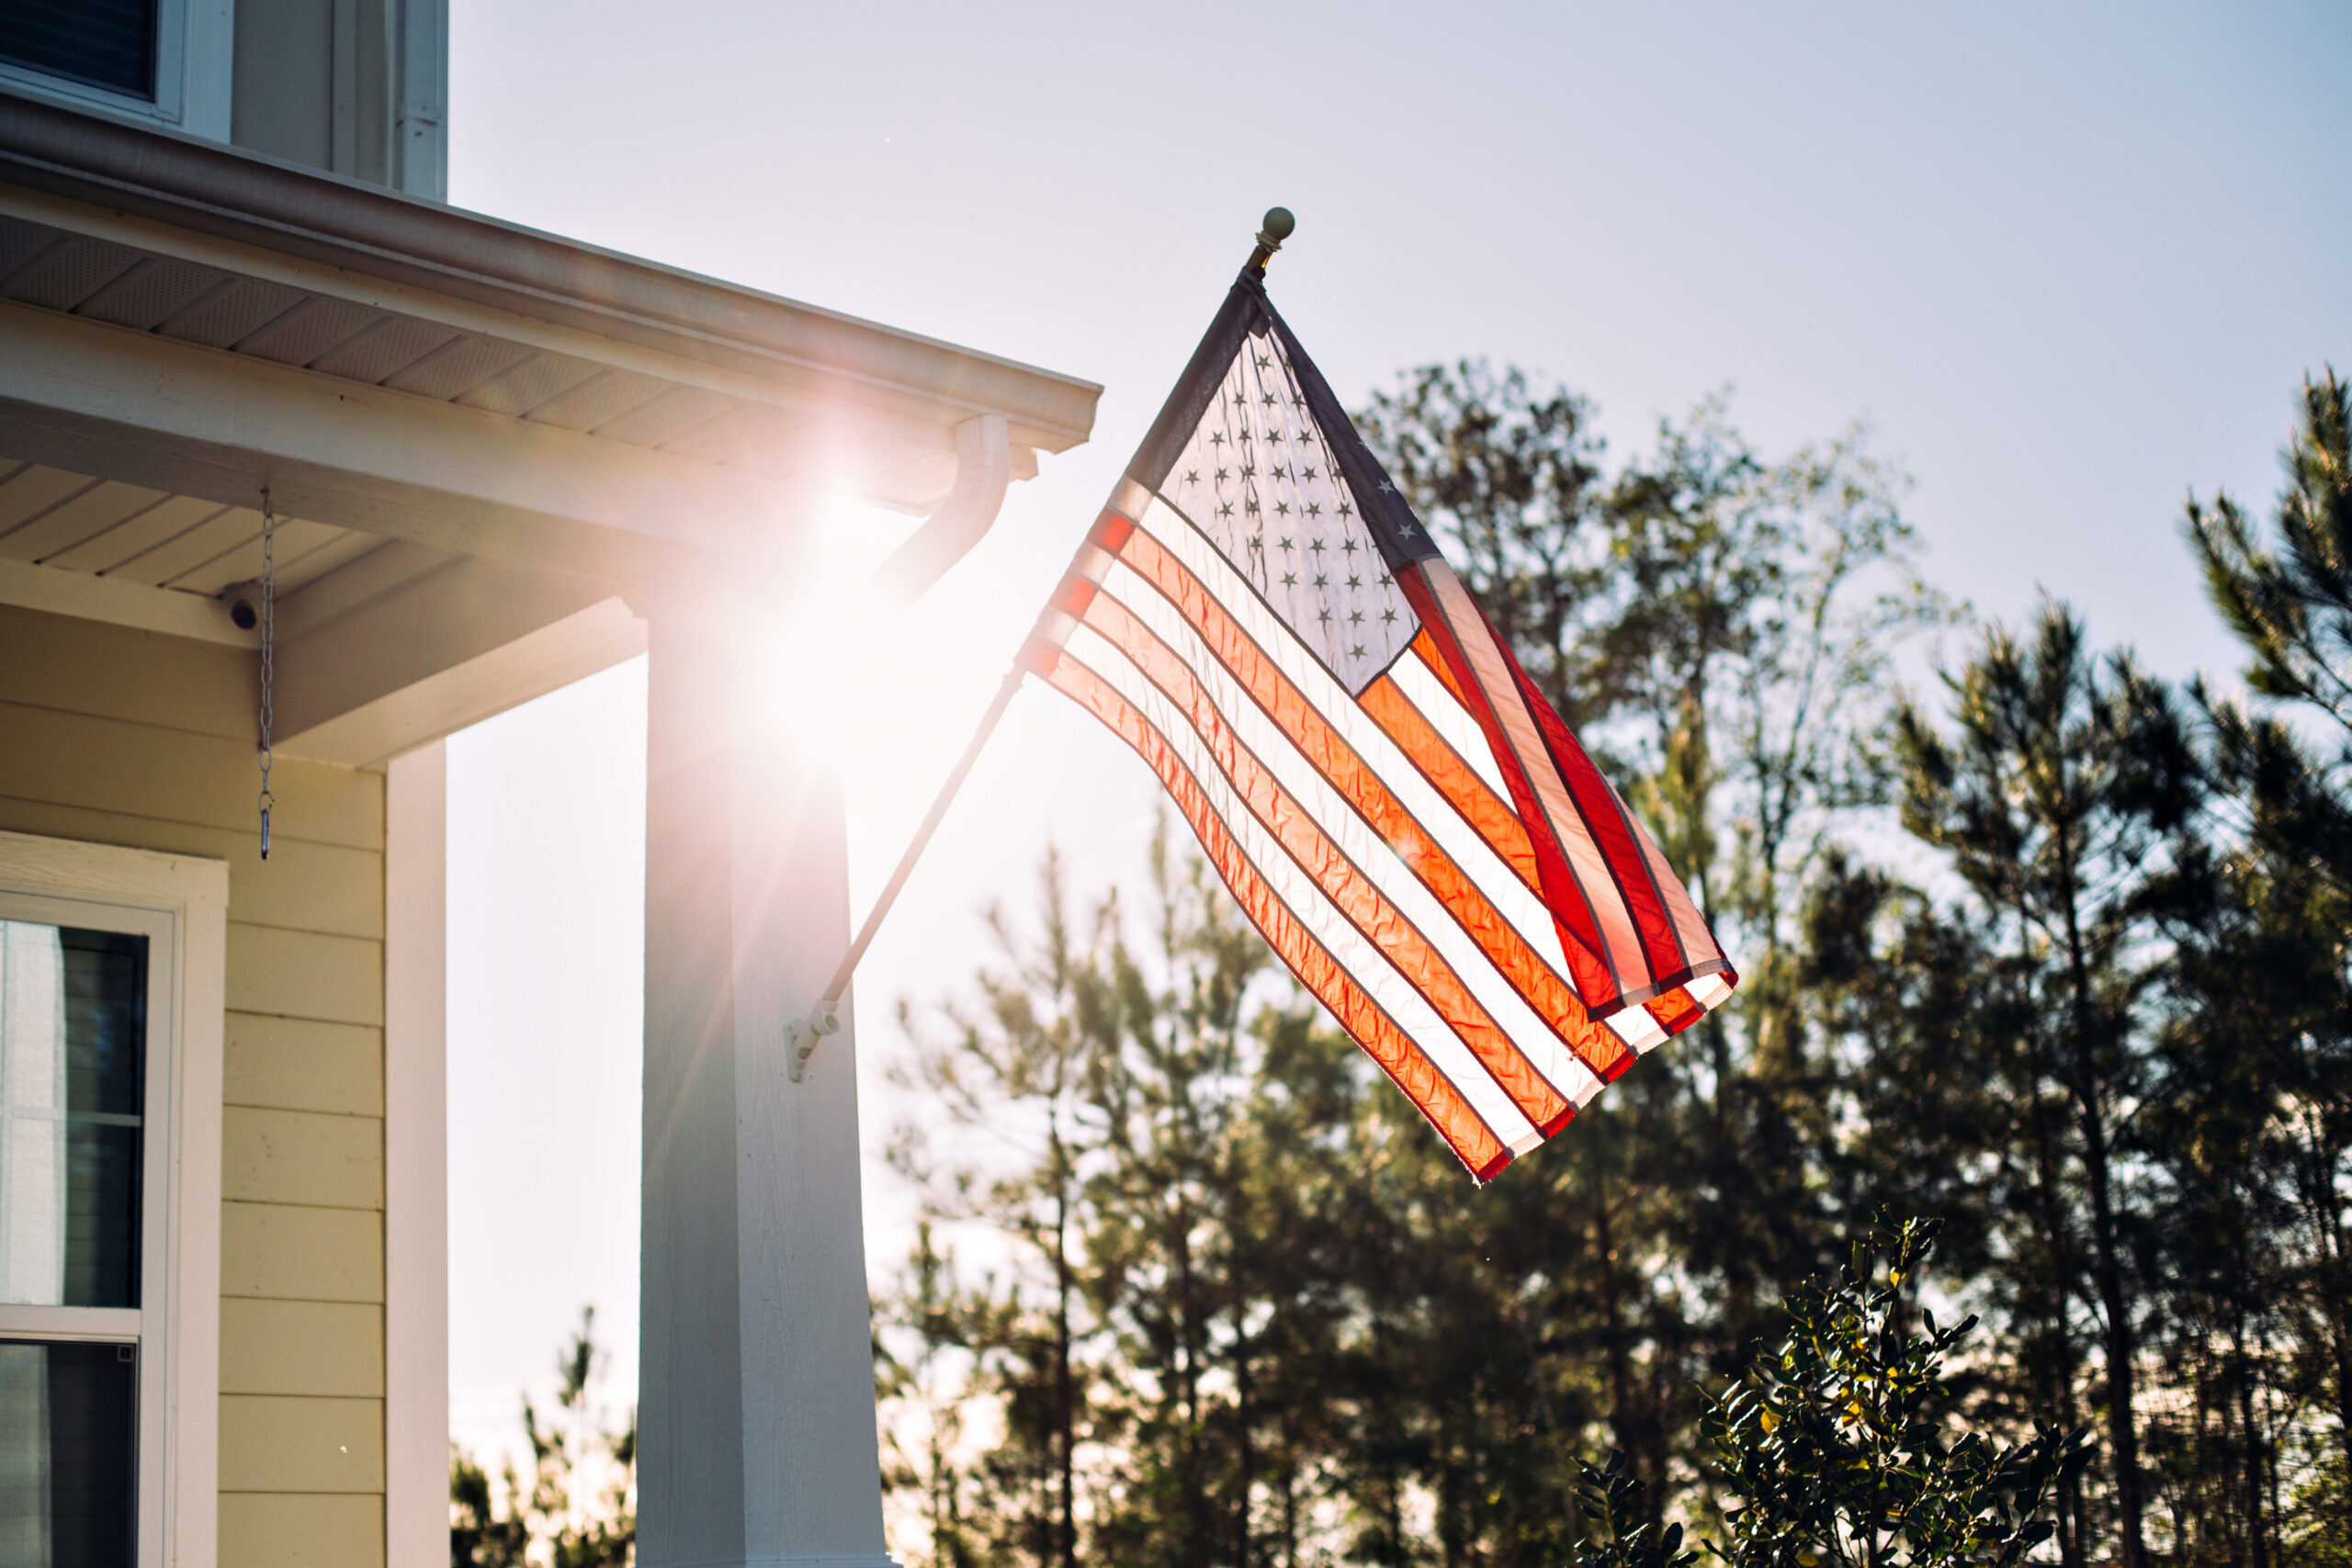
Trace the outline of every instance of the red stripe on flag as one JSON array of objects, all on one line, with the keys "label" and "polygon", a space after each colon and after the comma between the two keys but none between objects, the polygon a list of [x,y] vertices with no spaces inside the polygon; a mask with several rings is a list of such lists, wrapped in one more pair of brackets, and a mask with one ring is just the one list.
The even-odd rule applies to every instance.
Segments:
[{"label": "red stripe on flag", "polygon": [[[1355,927],[1431,1005],[1530,1122],[1540,1128],[1553,1122],[1570,1103],[1532,1065],[1423,933],[1317,824],[1311,813],[1236,734],[1185,661],[1115,598],[1104,594],[1091,605],[1086,621],[1134,661],[1146,677],[1182,710],[1244,803]],[[1394,825],[1436,858],[1495,927],[1506,924],[1390,796]],[[1386,795],[1358,758],[1318,719],[1315,729],[1351,761],[1368,795]],[[1526,988],[1506,971],[1503,977],[1525,997]]]},{"label": "red stripe on flag", "polygon": [[1645,1010],[1670,1037],[1697,1021],[1703,1011],[1685,987],[1679,986],[1644,1004]]},{"label": "red stripe on flag", "polygon": [[1090,534],[1090,541],[1110,553],[1116,554],[1137,527],[1136,523],[1118,512],[1105,509]]},{"label": "red stripe on flag", "polygon": [[[1591,1002],[1596,1018],[1646,1001],[1703,975],[1731,972],[1709,932],[1704,952],[1691,953],[1684,946],[1683,931],[1706,933],[1705,923],[1611,787],[1554,709],[1442,562],[1429,562],[1398,574],[1445,665],[1452,665],[1451,692],[1474,691],[1479,700],[1468,706],[1486,731],[1517,797],[1521,776],[1533,784],[1532,770],[1544,767],[1565,793],[1577,821],[1552,824],[1556,834],[1582,829],[1607,874],[1608,886],[1596,888],[1576,880],[1586,908],[1622,908],[1645,973],[1628,974],[1621,963],[1611,965],[1621,985],[1611,1003]],[[1498,707],[1513,702],[1534,721],[1542,756],[1524,757],[1510,743]],[[1477,637],[1492,651],[1511,688],[1508,693],[1489,693],[1462,637]],[[1456,600],[1475,626],[1458,626],[1447,608]],[[1451,592],[1442,592],[1426,571],[1445,573]],[[1415,650],[1428,655],[1417,637]]]},{"label": "red stripe on flag", "polygon": [[1619,998],[1625,987],[1616,971],[1589,893],[1573,871],[1525,761],[1510,742],[1501,718],[1476,678],[1473,664],[1419,564],[1396,571],[1396,580],[1419,615],[1439,656],[1432,668],[1452,670],[1448,685],[1486,734],[1496,762],[1503,773],[1535,856],[1544,899],[1561,933],[1564,953],[1578,990],[1594,1018],[1605,1018],[1623,1005]]},{"label": "red stripe on flag", "polygon": [[1161,734],[1117,692],[1075,658],[1064,654],[1048,680],[1120,736],[1151,766],[1193,829],[1209,860],[1272,950],[1421,1111],[1478,1181],[1488,1180],[1510,1162],[1510,1152],[1445,1076],[1309,932],[1255,869],[1207,800],[1204,791]]},{"label": "red stripe on flag", "polygon": [[1385,674],[1367,686],[1359,705],[1431,785],[1539,899],[1543,897],[1539,866],[1526,829],[1514,811],[1439,732],[1391,677]]},{"label": "red stripe on flag", "polygon": [[[1410,645],[1412,650],[1424,665],[1467,712],[1475,714],[1476,709],[1450,661],[1440,652],[1430,627],[1432,622],[1425,617],[1422,629],[1418,633]],[[1442,615],[1434,624],[1444,626]]]},{"label": "red stripe on flag", "polygon": [[[1374,772],[1195,576],[1148,531],[1137,530],[1125,542],[1119,558],[1164,597],[1276,726],[1373,828],[1398,850],[1404,862],[1456,918],[1513,987],[1587,1065],[1599,1074],[1628,1053],[1623,1038],[1593,1021],[1579,998],[1432,839]],[[1524,829],[1384,677],[1373,683],[1383,707],[1401,706],[1427,736],[1427,744],[1418,748],[1390,728],[1368,701],[1360,704],[1435,785],[1435,774],[1458,769],[1490,807],[1485,822],[1464,811],[1465,820],[1509,863],[1510,844],[1532,862]],[[1125,649],[1124,634],[1094,622]],[[1521,874],[1541,897],[1531,866]]]},{"label": "red stripe on flag", "polygon": [[1668,893],[1657,878],[1621,798],[1594,766],[1577,740],[1506,647],[1502,653],[1527,705],[1537,722],[1555,763],[1610,867],[1640,934],[1651,986],[1668,985],[1691,974],[1694,955],[1686,953],[1668,904]]}]

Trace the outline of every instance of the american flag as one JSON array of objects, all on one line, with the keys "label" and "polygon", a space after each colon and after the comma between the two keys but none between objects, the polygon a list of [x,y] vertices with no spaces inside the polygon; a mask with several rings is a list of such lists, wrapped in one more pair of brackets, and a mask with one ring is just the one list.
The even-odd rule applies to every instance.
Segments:
[{"label": "american flag", "polygon": [[1283,962],[1419,1108],[1481,1183],[1559,1130],[1631,1061],[1726,999],[1738,976],[1654,841],[1494,632],[1267,298],[1261,269],[1245,268],[1041,619],[1029,667],[1110,727],[1149,763],[1247,915]]}]

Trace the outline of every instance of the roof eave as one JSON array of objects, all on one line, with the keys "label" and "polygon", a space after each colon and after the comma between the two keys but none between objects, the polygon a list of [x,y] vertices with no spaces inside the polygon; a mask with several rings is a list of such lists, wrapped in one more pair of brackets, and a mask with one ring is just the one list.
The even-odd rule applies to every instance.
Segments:
[{"label": "roof eave", "polygon": [[1087,439],[1102,388],[1096,384],[205,140],[78,112],[0,89],[0,179],[561,325],[902,412],[929,409],[942,424],[991,412],[1005,416],[1019,445],[1058,452]]}]

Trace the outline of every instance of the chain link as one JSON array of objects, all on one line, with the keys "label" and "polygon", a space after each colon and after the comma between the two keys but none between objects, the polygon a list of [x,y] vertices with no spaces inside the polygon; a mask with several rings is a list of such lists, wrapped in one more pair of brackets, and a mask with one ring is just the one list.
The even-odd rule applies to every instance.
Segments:
[{"label": "chain link", "polygon": [[258,798],[261,859],[267,860],[270,848],[270,822],[274,798],[269,784],[273,758],[271,739],[273,720],[272,692],[274,671],[274,549],[275,514],[269,487],[262,488],[262,573],[260,692],[259,720],[260,738],[258,758],[262,784]]}]

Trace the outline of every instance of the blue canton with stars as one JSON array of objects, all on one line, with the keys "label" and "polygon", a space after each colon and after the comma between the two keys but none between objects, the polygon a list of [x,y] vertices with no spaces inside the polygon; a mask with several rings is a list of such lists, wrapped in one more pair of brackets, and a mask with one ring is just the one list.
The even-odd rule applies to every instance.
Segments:
[{"label": "blue canton with stars", "polygon": [[1352,694],[1359,694],[1401,653],[1419,629],[1418,619],[1383,561],[1348,484],[1331,460],[1329,445],[1309,412],[1280,342],[1271,334],[1246,336],[1215,398],[1162,482],[1161,494],[1207,538]]}]

